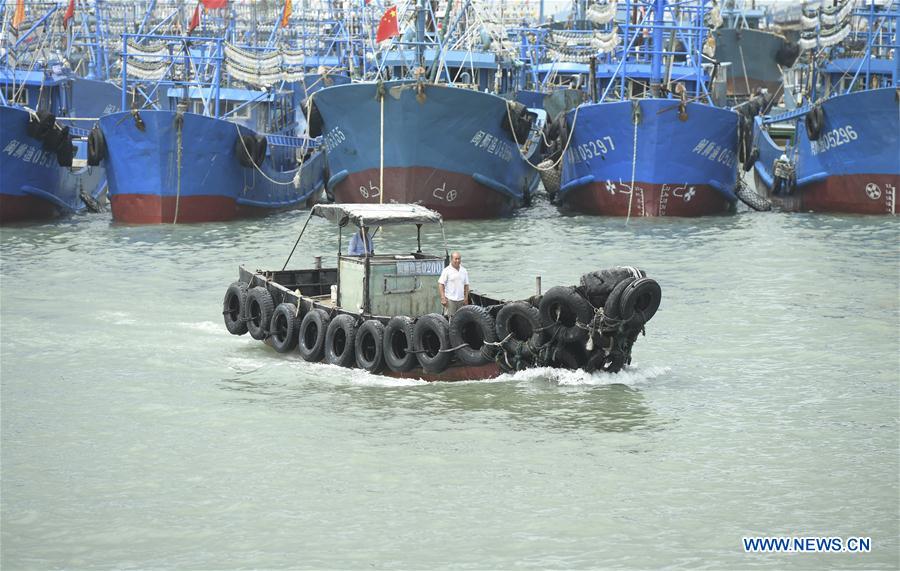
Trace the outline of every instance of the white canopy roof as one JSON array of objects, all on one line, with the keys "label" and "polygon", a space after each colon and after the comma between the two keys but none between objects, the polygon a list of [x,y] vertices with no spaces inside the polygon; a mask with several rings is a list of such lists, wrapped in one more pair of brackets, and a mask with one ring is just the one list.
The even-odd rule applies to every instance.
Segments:
[{"label": "white canopy roof", "polygon": [[375,226],[409,224],[425,224],[442,222],[442,216],[437,212],[417,204],[318,204],[313,207],[311,214],[325,218],[341,226],[351,223],[357,226]]}]

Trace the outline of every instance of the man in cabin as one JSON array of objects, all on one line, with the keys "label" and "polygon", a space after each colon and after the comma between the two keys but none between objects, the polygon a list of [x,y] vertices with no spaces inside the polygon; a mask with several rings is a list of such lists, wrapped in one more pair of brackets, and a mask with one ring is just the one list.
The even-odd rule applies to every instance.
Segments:
[{"label": "man in cabin", "polygon": [[364,227],[360,227],[359,231],[351,237],[348,248],[348,255],[353,256],[363,256],[368,252],[371,256],[374,252],[374,245],[371,237],[368,232],[364,232]]},{"label": "man in cabin", "polygon": [[444,307],[445,316],[452,317],[463,305],[468,305],[470,288],[467,270],[461,266],[461,254],[455,250],[451,255],[451,264],[443,269],[438,281],[438,286],[441,302]]}]

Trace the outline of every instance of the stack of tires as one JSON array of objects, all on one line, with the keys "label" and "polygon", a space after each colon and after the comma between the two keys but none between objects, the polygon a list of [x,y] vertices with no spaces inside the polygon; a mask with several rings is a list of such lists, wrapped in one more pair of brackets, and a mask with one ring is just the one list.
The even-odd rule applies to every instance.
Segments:
[{"label": "stack of tires", "polygon": [[599,370],[617,372],[631,360],[631,348],[644,325],[657,311],[662,296],[658,283],[634,268],[614,268],[583,275],[578,287],[558,286],[550,289],[543,296],[503,305],[498,311],[496,319],[500,350],[497,355],[501,370],[509,371],[541,366],[583,370],[590,372]]},{"label": "stack of tires", "polygon": [[659,285],[639,270],[632,268],[615,268],[584,275],[578,287],[553,287],[544,296],[486,307],[470,305],[460,308],[451,320],[439,314],[429,314],[417,317],[397,316],[385,320],[313,308],[302,315],[298,306],[290,303],[275,304],[270,292],[263,286],[249,288],[243,281],[230,284],[224,299],[223,314],[226,327],[234,335],[249,333],[255,339],[268,341],[276,351],[286,353],[297,350],[303,359],[346,367],[357,367],[377,374],[387,369],[402,374],[420,366],[428,374],[439,374],[451,366],[480,367],[496,361],[504,373],[539,366],[616,372],[631,361],[631,348],[647,322],[657,311],[662,296]]},{"label": "stack of tires", "polygon": [[43,150],[54,153],[57,158],[57,163],[63,167],[71,167],[75,156],[75,148],[72,143],[69,127],[57,124],[55,115],[46,111],[41,110],[31,115],[26,130],[29,136],[42,142]]}]

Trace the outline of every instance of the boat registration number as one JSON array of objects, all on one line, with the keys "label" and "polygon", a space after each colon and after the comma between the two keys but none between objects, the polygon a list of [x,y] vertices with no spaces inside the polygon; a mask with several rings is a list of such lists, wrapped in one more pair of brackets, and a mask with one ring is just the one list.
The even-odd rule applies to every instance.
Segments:
[{"label": "boat registration number", "polygon": [[848,125],[838,128],[825,133],[816,141],[810,141],[812,154],[815,155],[829,150],[835,147],[849,143],[856,140],[858,136],[852,125]]}]

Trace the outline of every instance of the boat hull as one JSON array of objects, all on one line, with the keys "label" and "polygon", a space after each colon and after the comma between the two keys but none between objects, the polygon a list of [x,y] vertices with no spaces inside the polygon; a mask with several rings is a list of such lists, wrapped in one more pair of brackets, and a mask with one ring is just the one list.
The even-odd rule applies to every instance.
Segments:
[{"label": "boat hull", "polygon": [[502,374],[497,363],[487,363],[489,364],[478,366],[454,365],[439,373],[428,373],[421,369],[417,369],[407,372],[398,372],[387,370],[382,374],[394,378],[418,379],[430,382],[446,382],[470,380],[484,380],[498,377]]},{"label": "boat hull", "polygon": [[[105,173],[101,167],[60,167],[54,152],[43,150],[41,141],[27,135],[28,112],[17,108],[0,106],[0,197],[0,222],[4,223],[47,220],[81,211],[86,207],[80,195],[83,191],[95,197],[101,193],[105,184]],[[83,163],[86,156],[86,143],[75,139],[76,153],[75,158],[76,164]]]},{"label": "boat hull", "polygon": [[[896,195],[900,182],[900,145],[897,138],[900,127],[898,104],[893,88],[854,92],[829,98],[822,103],[823,119],[822,134],[818,141],[811,142],[807,134],[804,115],[797,118],[795,129],[796,148],[792,150],[779,147],[757,121],[755,131],[760,158],[754,165],[757,187],[763,190],[784,209],[794,211],[832,212],[867,214],[896,214]],[[796,187],[790,196],[773,196],[773,163],[784,152],[795,159]]]},{"label": "boat hull", "polygon": [[[438,211],[446,218],[487,218],[505,215],[524,204],[538,182],[537,172],[523,159],[513,137],[502,125],[509,122],[506,100],[489,94],[444,86],[426,85],[420,94],[415,83],[389,82],[384,87],[383,105],[376,95],[377,85],[364,83],[332,87],[318,92],[313,98],[325,124],[323,130],[330,174],[328,190],[338,202],[414,202]],[[539,145],[533,143],[529,147],[531,160],[536,162]],[[384,175],[384,196],[380,191],[382,164]],[[381,118],[383,112],[384,142],[382,155]]]},{"label": "boat hull", "polygon": [[[659,99],[584,105],[568,113],[567,121],[573,131],[570,144],[564,155],[561,186],[555,201],[565,208],[591,214],[621,216],[680,216],[689,217],[727,213],[731,211],[736,200],[733,190],[736,182],[737,114],[731,111],[699,104],[687,103],[687,120],[679,120],[678,101]],[[633,121],[639,108],[639,122],[636,129]],[[630,198],[633,176],[635,197]]]},{"label": "boat hull", "polygon": [[255,135],[252,131],[226,121],[189,113],[183,114],[180,153],[176,113],[168,111],[140,111],[142,130],[130,113],[117,113],[101,118],[100,125],[106,139],[107,155],[104,159],[109,178],[109,195],[113,218],[117,222],[138,224],[222,221],[265,214],[281,210],[304,207],[316,200],[324,182],[324,155],[316,151],[306,159],[298,174],[292,148],[270,146],[268,155],[260,168],[241,166],[236,153],[238,134]]}]

